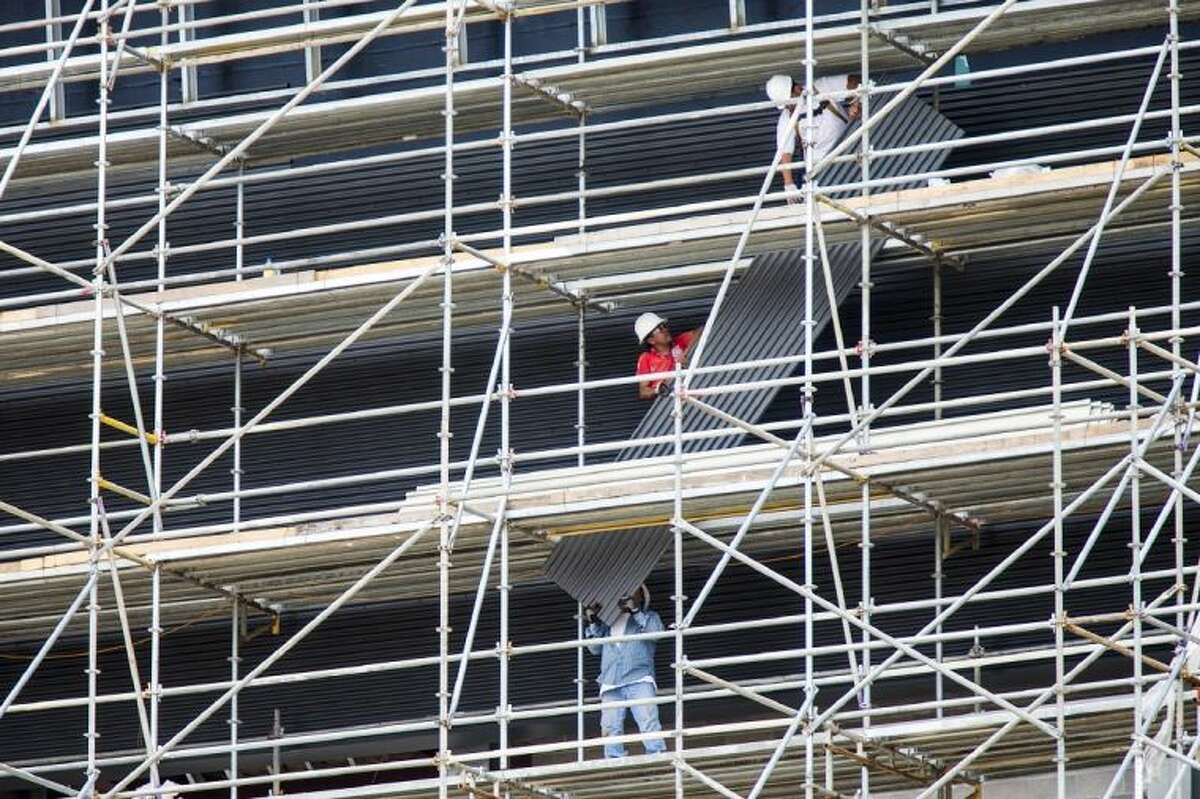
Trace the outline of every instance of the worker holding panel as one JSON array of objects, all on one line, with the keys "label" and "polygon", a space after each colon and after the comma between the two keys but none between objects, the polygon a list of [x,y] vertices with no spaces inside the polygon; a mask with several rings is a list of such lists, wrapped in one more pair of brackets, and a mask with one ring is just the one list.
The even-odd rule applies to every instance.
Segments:
[{"label": "worker holding panel", "polygon": [[[861,113],[859,98],[834,98],[822,99],[826,94],[857,89],[861,82],[860,75],[840,74],[815,79],[813,89],[819,101],[814,110],[813,152],[807,158],[808,164],[816,164],[832,151],[850,124],[858,119]],[[805,110],[801,109],[793,126],[792,119],[796,99],[804,96],[803,86],[789,76],[780,74],[769,79],[766,85],[766,92],[771,101],[780,109],[776,133],[777,148],[782,151],[780,169],[789,205],[801,203],[801,195],[797,188],[792,170],[787,168],[792,164],[797,143],[804,144],[803,130],[806,119]]]},{"label": "worker holding panel", "polygon": [[[600,685],[600,700],[614,706],[601,711],[601,727],[604,737],[623,736],[626,713],[631,712],[640,732],[649,733],[662,731],[657,704],[622,704],[656,697],[657,689],[654,673],[655,639],[587,645],[590,654],[601,656],[601,669],[597,681]],[[588,624],[584,636],[589,639],[662,632],[664,625],[658,613],[649,607],[650,592],[644,583],[631,596],[622,598],[618,604],[621,614],[611,626],[604,624],[599,615],[601,609],[598,602],[584,610]],[[644,750],[649,754],[666,752],[666,742],[659,737],[643,741]],[[615,742],[604,745],[605,756],[609,758],[625,757],[626,751],[623,743]]]},{"label": "worker holding panel", "polygon": [[[640,314],[635,323],[635,332],[639,342],[645,348],[638,360],[636,370],[637,375],[674,371],[676,364],[686,366],[692,350],[698,341],[702,328],[698,328],[673,336],[668,325],[668,320],[651,312]],[[638,386],[639,398],[652,401],[657,395],[669,393],[668,379],[641,381]]]}]

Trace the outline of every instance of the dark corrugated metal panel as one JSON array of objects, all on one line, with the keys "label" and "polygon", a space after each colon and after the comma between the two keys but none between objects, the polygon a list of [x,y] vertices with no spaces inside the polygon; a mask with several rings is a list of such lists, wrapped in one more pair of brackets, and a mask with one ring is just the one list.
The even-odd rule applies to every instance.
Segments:
[{"label": "dark corrugated metal panel", "polygon": [[[712,323],[705,366],[797,355],[803,350],[805,335],[805,279],[804,252],[799,249],[757,256]],[[546,575],[583,604],[601,603],[603,617],[610,622],[617,616],[616,601],[633,590],[652,570],[671,541],[667,527],[570,537],[557,543],[545,567]],[[875,129],[871,144],[880,148],[950,140],[962,136],[962,130],[922,102],[911,99],[902,104]],[[773,388],[717,395],[705,400],[718,409],[753,424],[760,418],[780,390]],[[861,269],[861,246],[854,243],[834,246],[829,252],[833,294],[839,306],[852,287]],[[693,384],[698,388],[782,378],[797,369],[793,363],[702,375]],[[945,149],[881,160],[878,176],[915,174],[936,167],[947,158]],[[633,433],[635,439],[667,435],[674,429],[672,398],[658,397]],[[819,335],[832,316],[824,279],[813,290],[813,336]],[[718,418],[691,406],[684,408],[683,432],[710,431],[726,425]],[[745,436],[740,434],[685,442],[685,452],[705,451],[737,445]],[[671,454],[672,444],[630,446],[619,453],[619,461]],[[861,173],[858,165],[841,163],[828,175],[830,187],[854,181]],[[873,240],[871,258],[877,256],[884,242]]]},{"label": "dark corrugated metal panel", "polygon": [[[799,249],[759,255],[723,305],[712,325],[704,365],[711,366],[750,360],[786,357],[803,352],[805,333],[805,272],[803,251]],[[840,306],[861,273],[861,247],[856,243],[837,245],[829,249],[832,289]],[[770,388],[704,397],[706,403],[746,421],[754,422],[779,389]],[[783,377],[795,370],[794,363],[697,376],[692,385],[697,389]],[[673,429],[673,398],[663,397],[656,399],[631,437],[638,439],[670,434]],[[817,269],[813,295],[813,332],[819,336],[832,316],[826,283]],[[698,432],[728,426],[723,421],[692,406],[685,406],[682,424],[683,432]],[[623,450],[617,458],[627,461],[673,453],[673,443],[633,445]],[[745,436],[741,434],[683,442],[685,453],[725,448],[740,442]],[[874,243],[872,255],[882,245]]]}]

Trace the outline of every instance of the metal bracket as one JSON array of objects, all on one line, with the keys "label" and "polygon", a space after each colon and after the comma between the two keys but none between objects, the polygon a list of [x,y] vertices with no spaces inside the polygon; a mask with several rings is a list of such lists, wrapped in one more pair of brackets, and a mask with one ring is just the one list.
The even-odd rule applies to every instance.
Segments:
[{"label": "metal bracket", "polygon": [[455,760],[449,760],[446,765],[459,769],[460,788],[470,795],[490,799],[498,794],[490,790],[484,790],[478,787],[478,783],[491,783],[492,788],[498,788],[502,793],[541,799],[571,799],[572,794],[542,787],[522,780],[507,778],[501,774],[476,766],[470,766]]},{"label": "metal bracket", "polygon": [[266,623],[259,626],[252,630],[248,630],[244,622],[240,633],[240,640],[245,643],[253,641],[265,635],[277,636],[281,634],[282,630],[282,626],[280,613],[277,607],[260,608],[260,610],[271,614],[270,620]]},{"label": "metal bracket", "polygon": [[586,293],[577,292],[572,290],[554,274],[549,272],[541,273],[506,263],[455,238],[451,240],[452,247],[492,265],[499,271],[507,271],[527,282],[545,289],[563,298],[577,307],[582,306],[605,313],[611,312],[615,307],[614,303],[594,300],[588,297]]},{"label": "metal bracket", "polygon": [[473,0],[476,4],[496,14],[498,18],[503,19],[510,15],[513,11],[510,7],[510,3],[506,0]]},{"label": "metal bracket", "polygon": [[922,42],[903,34],[897,34],[872,24],[867,26],[869,34],[902,53],[926,65],[931,65],[942,55]]},{"label": "metal bracket", "polygon": [[193,317],[173,317],[163,313],[164,321],[197,334],[238,353],[239,356],[248,355],[258,362],[260,366],[265,366],[272,353],[270,349],[249,347],[241,336]]},{"label": "metal bracket", "polygon": [[[195,134],[175,126],[166,126],[166,132],[168,137],[187,143],[207,153],[223,157],[229,153],[233,148],[219,142],[211,137]],[[244,165],[246,157],[242,156],[235,159],[237,163]]]},{"label": "metal bracket", "polygon": [[515,275],[526,281],[539,286],[567,300],[577,307],[581,306],[604,313],[610,313],[615,307],[615,303],[591,299],[588,295],[574,292],[553,273],[536,273],[511,265],[507,268]]},{"label": "metal bracket", "polygon": [[[831,735],[831,743],[826,745],[830,751],[867,767],[876,769],[922,784],[930,784],[945,774],[945,764],[937,758],[927,755],[912,747],[899,747],[843,730],[831,722],[826,725]],[[972,787],[980,784],[980,780],[969,772],[958,775],[953,779],[954,783]],[[862,747],[863,755],[832,743],[832,737],[842,737]]]},{"label": "metal bracket", "polygon": [[814,199],[861,224],[865,224],[881,233],[906,245],[938,264],[948,265],[960,272],[965,271],[965,261],[959,257],[946,255],[938,249],[919,240],[916,235],[907,231],[901,226],[865,215],[822,193],[816,191]]},{"label": "metal bracket", "polygon": [[522,74],[513,76],[514,83],[541,97],[565,112],[575,117],[583,117],[590,113],[592,109],[583,100],[577,100],[573,94],[562,90],[557,87],[544,84],[539,78]]},{"label": "metal bracket", "polygon": [[248,355],[257,361],[260,366],[265,366],[272,353],[270,349],[249,347],[241,336],[193,317],[177,317],[124,295],[110,288],[108,292],[121,302],[141,312],[179,328],[193,333],[234,352],[240,357]]},{"label": "metal bracket", "polygon": [[[969,550],[977,552],[980,548],[981,542],[981,529],[979,520],[972,519],[974,526],[966,526],[969,536],[968,540],[955,544],[953,540],[953,529],[947,525],[944,530],[942,561],[944,562],[956,554]],[[953,514],[943,512],[942,518],[949,520],[958,521]]]},{"label": "metal bracket", "polygon": [[131,45],[126,42],[124,46],[124,51],[142,63],[160,73],[169,70],[168,64],[162,60],[151,55],[144,49]]}]

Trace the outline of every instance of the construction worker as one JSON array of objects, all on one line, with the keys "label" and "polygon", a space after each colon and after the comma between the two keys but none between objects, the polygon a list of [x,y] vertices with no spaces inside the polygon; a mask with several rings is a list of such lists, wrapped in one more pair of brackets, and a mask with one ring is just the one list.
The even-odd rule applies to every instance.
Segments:
[{"label": "construction worker", "polygon": [[[636,371],[637,375],[674,371],[677,363],[681,366],[686,366],[692,350],[699,339],[702,328],[698,328],[673,336],[670,331],[667,320],[650,311],[640,315],[635,322],[635,333],[644,350],[637,361]],[[659,394],[668,393],[668,379],[642,381],[638,385],[639,399],[652,400]]]},{"label": "construction worker", "polygon": [[[601,729],[604,737],[623,736],[626,712],[631,712],[640,732],[649,733],[662,731],[657,704],[622,704],[656,697],[657,691],[654,670],[655,639],[587,645],[590,654],[602,656],[599,678],[601,702],[615,706],[601,711]],[[664,631],[664,626],[659,614],[650,608],[650,592],[643,583],[631,596],[622,598],[618,604],[621,614],[611,627],[599,619],[601,605],[597,602],[584,610],[587,628],[584,636],[589,639],[611,637]],[[643,746],[647,754],[666,752],[666,742],[660,738],[644,740]],[[619,758],[627,755],[623,742],[605,744],[604,750],[606,758]]]},{"label": "construction worker", "polygon": [[[797,144],[804,145],[803,129],[806,119],[805,111],[801,109],[795,124],[790,124],[796,99],[803,96],[803,85],[795,81],[789,76],[780,74],[770,78],[766,84],[766,92],[769,98],[780,110],[776,134],[777,148],[782,151],[780,169],[789,205],[801,203],[801,195],[797,188],[792,170],[788,168],[793,162],[793,157]],[[832,98],[822,100],[814,109],[813,149],[807,160],[814,166],[833,150],[849,125],[861,116],[861,105],[858,98]],[[814,81],[814,91],[819,97],[831,93],[857,89],[861,82],[860,75],[841,74],[819,78]]]}]

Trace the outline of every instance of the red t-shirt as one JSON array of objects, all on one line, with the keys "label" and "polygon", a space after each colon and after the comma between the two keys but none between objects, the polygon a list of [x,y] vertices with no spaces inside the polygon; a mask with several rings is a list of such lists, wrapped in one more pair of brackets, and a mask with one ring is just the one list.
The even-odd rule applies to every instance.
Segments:
[{"label": "red t-shirt", "polygon": [[[674,371],[676,362],[682,361],[685,353],[695,337],[694,332],[684,332],[673,337],[671,350],[669,354],[663,354],[652,348],[647,349],[641,353],[637,362],[636,375],[652,373]],[[656,389],[662,380],[648,381],[652,388]]]}]

